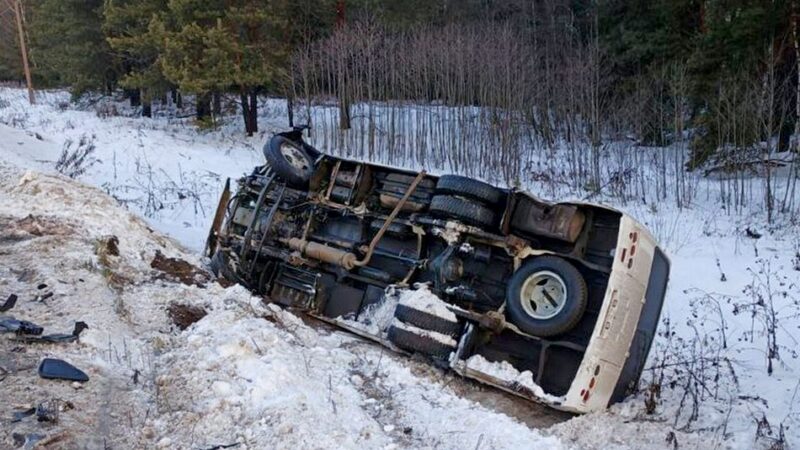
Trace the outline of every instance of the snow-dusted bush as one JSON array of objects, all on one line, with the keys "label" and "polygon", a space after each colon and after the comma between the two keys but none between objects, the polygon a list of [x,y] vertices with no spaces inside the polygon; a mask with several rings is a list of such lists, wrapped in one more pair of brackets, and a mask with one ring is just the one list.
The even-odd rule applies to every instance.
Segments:
[{"label": "snow-dusted bush", "polygon": [[66,140],[63,147],[61,154],[55,165],[55,170],[62,174],[74,179],[83,174],[92,166],[100,160],[92,156],[96,149],[94,142],[95,136],[93,135],[89,137],[82,135],[76,145],[72,140]]}]

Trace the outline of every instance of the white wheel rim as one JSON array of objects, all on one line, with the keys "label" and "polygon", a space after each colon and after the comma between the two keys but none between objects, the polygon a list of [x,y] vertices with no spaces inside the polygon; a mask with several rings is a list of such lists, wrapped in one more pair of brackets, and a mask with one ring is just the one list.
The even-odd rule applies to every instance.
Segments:
[{"label": "white wheel rim", "polygon": [[299,170],[303,171],[307,171],[309,167],[307,158],[305,156],[300,150],[295,147],[291,145],[285,144],[281,144],[280,151],[285,160],[293,167]]},{"label": "white wheel rim", "polygon": [[524,311],[531,317],[538,320],[544,320],[552,318],[559,314],[564,308],[566,304],[567,294],[566,284],[558,274],[550,271],[539,271],[529,276],[524,282],[520,291],[520,301]]}]

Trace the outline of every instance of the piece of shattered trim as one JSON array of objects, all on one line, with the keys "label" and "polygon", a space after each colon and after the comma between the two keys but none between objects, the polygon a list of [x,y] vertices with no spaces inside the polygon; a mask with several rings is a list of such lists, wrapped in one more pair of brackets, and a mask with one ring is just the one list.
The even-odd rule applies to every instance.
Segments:
[{"label": "piece of shattered trim", "polygon": [[38,442],[45,438],[46,436],[42,434],[34,433],[25,434],[25,435],[18,433],[13,433],[12,437],[16,446],[17,447],[21,447],[25,450],[33,449],[37,442]]},{"label": "piece of shattered trim", "polygon": [[13,412],[11,421],[12,423],[21,421],[23,419],[32,415],[37,412],[35,407],[31,407],[22,411]]},{"label": "piece of shattered trim", "polygon": [[0,312],[5,312],[13,308],[15,305],[18,299],[17,295],[14,294],[10,294],[6,301],[0,307]]},{"label": "piece of shattered trim", "polygon": [[43,327],[40,326],[28,321],[22,320],[18,320],[12,316],[0,316],[0,332],[14,332],[19,334],[36,335],[40,335],[43,331]]},{"label": "piece of shattered trim", "polygon": [[204,450],[218,450],[237,447],[242,444],[237,442],[237,443],[226,444],[214,445],[214,446],[203,449]]},{"label": "piece of shattered trim", "polygon": [[56,333],[40,336],[16,336],[11,339],[18,342],[33,343],[67,343],[76,341],[84,330],[90,327],[83,321],[76,322],[73,330],[70,334],[64,333]]},{"label": "piece of shattered trim", "polygon": [[38,372],[39,376],[46,379],[60,379],[72,381],[86,382],[90,380],[87,374],[74,366],[62,360],[53,358],[44,358],[39,367]]}]

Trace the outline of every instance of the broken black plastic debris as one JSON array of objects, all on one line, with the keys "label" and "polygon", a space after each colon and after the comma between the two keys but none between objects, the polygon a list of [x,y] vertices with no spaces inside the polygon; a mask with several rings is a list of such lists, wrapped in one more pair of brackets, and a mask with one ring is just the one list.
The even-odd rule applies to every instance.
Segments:
[{"label": "broken black plastic debris", "polygon": [[60,359],[46,358],[41,363],[38,370],[39,376],[46,379],[60,379],[72,381],[85,382],[89,381],[88,375],[74,366]]},{"label": "broken black plastic debris", "polygon": [[[12,423],[19,422],[25,418],[35,414],[38,422],[58,422],[59,414],[61,407],[61,401],[57,399],[53,399],[39,403],[36,407],[29,408],[22,411],[13,412],[11,421]],[[71,403],[65,401],[65,409],[71,409]]]},{"label": "broken black plastic debris", "polygon": [[31,322],[16,319],[12,316],[0,316],[0,332],[14,332],[19,334],[36,335],[42,334],[43,328]]},{"label": "broken black plastic debris", "polygon": [[203,449],[204,450],[218,450],[237,447],[242,444],[240,443],[233,443],[231,444],[223,444],[217,445]]},{"label": "broken black plastic debris", "polygon": [[37,286],[38,291],[39,290],[41,290],[47,287],[47,284],[43,283],[42,283]]},{"label": "broken black plastic debris", "polygon": [[0,312],[5,312],[13,308],[15,305],[18,298],[16,294],[11,294],[0,308]]},{"label": "broken black plastic debris", "polygon": [[26,450],[28,449],[32,449],[38,441],[40,441],[46,437],[41,434],[32,433],[24,435],[19,433],[13,433],[12,436],[16,447],[21,447]]},{"label": "broken black plastic debris", "polygon": [[41,337],[42,340],[50,342],[72,342],[78,339],[80,335],[84,330],[89,328],[87,324],[83,321],[79,321],[75,323],[73,330],[70,334],[60,333],[55,333],[47,335]]},{"label": "broken black plastic debris", "polygon": [[37,409],[33,407],[21,411],[13,412],[11,421],[12,423],[21,421],[23,419],[32,415],[36,412]]},{"label": "broken black plastic debris", "polygon": [[70,334],[64,333],[56,333],[40,336],[19,336],[12,339],[16,341],[28,343],[67,343],[76,341],[84,330],[89,328],[85,322],[79,321],[76,322],[72,332]]}]

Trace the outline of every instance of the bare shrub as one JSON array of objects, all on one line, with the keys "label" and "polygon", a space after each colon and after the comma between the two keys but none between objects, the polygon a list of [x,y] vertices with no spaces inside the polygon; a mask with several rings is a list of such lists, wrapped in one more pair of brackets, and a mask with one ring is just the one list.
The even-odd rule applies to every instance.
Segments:
[{"label": "bare shrub", "polygon": [[666,391],[673,391],[671,398],[679,400],[677,405],[669,405],[669,413],[673,415],[673,427],[684,430],[690,430],[693,424],[700,418],[702,409],[710,400],[719,403],[727,403],[738,396],[739,384],[734,361],[729,358],[725,352],[725,340],[721,331],[724,327],[708,327],[704,321],[705,315],[693,307],[693,316],[698,319],[688,319],[687,324],[691,332],[678,333],[669,319],[665,319],[659,334],[661,338],[656,344],[653,354],[652,363],[645,371],[646,387],[644,400],[646,414],[655,414],[662,402],[662,394]]},{"label": "bare shrub", "polygon": [[686,61],[638,75],[632,87],[622,92],[612,73],[612,61],[599,44],[596,17],[591,13],[581,18],[572,17],[562,1],[537,3],[537,16],[553,18],[530,28],[514,21],[473,24],[415,25],[400,29],[387,27],[374,17],[361,17],[340,26],[327,38],[306,41],[292,56],[290,116],[294,119],[294,108],[300,109],[298,121],[312,122],[311,143],[329,153],[390,164],[420,167],[478,177],[512,186],[533,186],[554,196],[577,195],[647,203],[672,199],[679,209],[692,207],[703,176],[720,177],[715,195],[727,213],[742,213],[746,207],[765,212],[769,222],[773,221],[775,212],[798,214],[795,192],[800,169],[793,158],[786,182],[775,176],[775,145],[769,138],[790,119],[789,104],[785,102],[786,76],[775,70],[780,52],[767,49],[763,62],[767,74],[744,70],[737,76],[715,81],[716,93],[699,123],[692,123],[690,78]]},{"label": "bare shrub", "polygon": [[749,314],[751,318],[751,328],[743,334],[742,339],[754,344],[760,342],[764,347],[767,374],[772,375],[774,368],[774,363],[782,360],[782,351],[788,351],[792,358],[797,358],[796,339],[789,328],[781,324],[800,318],[800,300],[794,295],[798,289],[797,276],[792,273],[786,274],[782,267],[774,267],[771,258],[758,258],[756,262],[756,269],[747,268],[752,278],[743,291],[746,297],[743,301],[734,303],[733,314]]},{"label": "bare shrub", "polygon": [[83,174],[96,163],[100,161],[92,155],[95,153],[96,148],[94,143],[95,139],[94,135],[88,137],[84,134],[80,138],[77,144],[69,139],[65,141],[61,154],[55,165],[55,170],[62,174],[74,179]]},{"label": "bare shrub", "polygon": [[95,112],[98,118],[106,118],[118,116],[120,115],[116,105],[112,103],[99,103],[95,108]]}]

